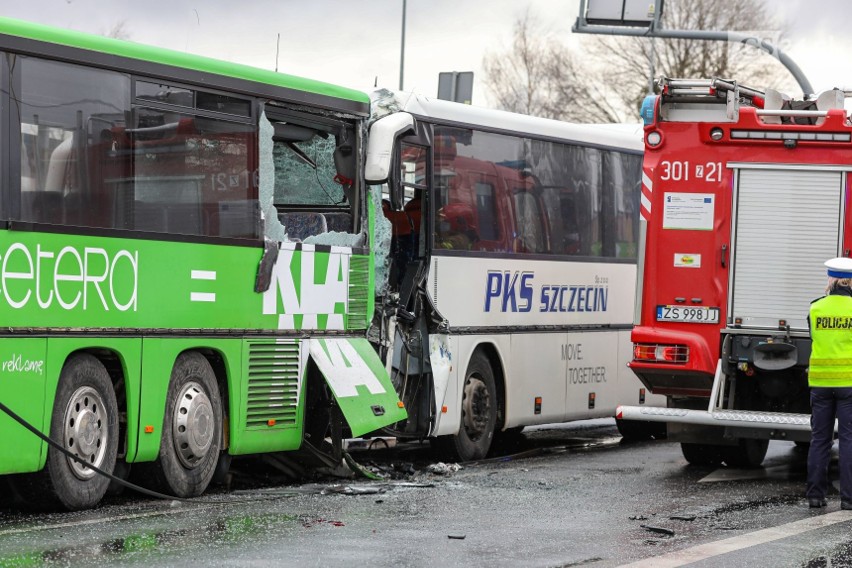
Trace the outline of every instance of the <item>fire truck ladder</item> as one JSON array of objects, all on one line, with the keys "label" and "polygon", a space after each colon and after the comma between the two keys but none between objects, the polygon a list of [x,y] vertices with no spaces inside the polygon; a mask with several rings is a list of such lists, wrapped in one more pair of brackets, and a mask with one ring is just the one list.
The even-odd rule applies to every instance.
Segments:
[{"label": "fire truck ladder", "polygon": [[[766,123],[781,123],[780,117],[795,118],[799,117],[816,119],[825,118],[830,109],[844,109],[844,98],[852,97],[852,91],[848,90],[832,89],[821,93],[815,98],[795,101],[787,95],[771,89],[760,90],[740,85],[735,81],[717,78],[709,79],[683,79],[662,77],[657,81],[661,91],[661,108],[664,120],[671,121],[714,120],[736,122],[740,106],[755,107],[757,116],[763,116]],[[720,112],[723,104],[725,112]]]},{"label": "fire truck ladder", "polygon": [[764,97],[766,92],[740,85],[735,81],[717,78],[711,79],[689,79],[667,78],[663,77],[657,81],[664,96],[703,96],[724,97],[729,91],[751,99]]}]

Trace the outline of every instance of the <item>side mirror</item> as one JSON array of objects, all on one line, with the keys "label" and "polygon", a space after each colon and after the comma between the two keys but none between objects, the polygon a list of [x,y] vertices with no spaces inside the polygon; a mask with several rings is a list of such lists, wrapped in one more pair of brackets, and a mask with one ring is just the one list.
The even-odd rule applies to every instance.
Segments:
[{"label": "side mirror", "polygon": [[414,130],[414,118],[408,113],[401,112],[389,115],[378,120],[371,126],[368,139],[365,172],[366,181],[370,184],[379,184],[388,181],[396,139],[403,133]]}]

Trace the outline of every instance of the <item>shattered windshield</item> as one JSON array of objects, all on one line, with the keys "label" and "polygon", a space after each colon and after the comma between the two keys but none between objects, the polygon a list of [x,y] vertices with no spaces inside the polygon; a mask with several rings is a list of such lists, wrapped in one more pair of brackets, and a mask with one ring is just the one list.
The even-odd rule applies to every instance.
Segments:
[{"label": "shattered windshield", "polygon": [[361,246],[364,237],[357,231],[359,210],[357,193],[359,170],[355,124],[335,117],[319,116],[297,111],[287,111],[269,106],[260,118],[259,173],[260,199],[265,225],[264,234],[271,239],[319,244]]},{"label": "shattered windshield", "polygon": [[273,158],[275,170],[275,183],[274,200],[277,205],[307,205],[340,206],[346,203],[343,186],[335,180],[337,170],[334,159],[334,153],[338,146],[337,136],[330,133],[286,123],[278,123],[274,126],[276,131],[273,148]]}]

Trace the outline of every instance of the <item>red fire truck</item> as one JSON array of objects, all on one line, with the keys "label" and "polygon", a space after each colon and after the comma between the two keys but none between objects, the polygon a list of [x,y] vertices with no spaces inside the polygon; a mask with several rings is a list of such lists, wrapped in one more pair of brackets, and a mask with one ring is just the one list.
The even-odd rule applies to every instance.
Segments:
[{"label": "red fire truck", "polygon": [[704,465],[757,466],[763,461],[770,438],[806,444],[810,434],[807,376],[810,342],[807,318],[810,302],[824,294],[826,279],[823,261],[836,256],[849,256],[852,248],[852,215],[848,214],[852,185],[852,124],[844,109],[845,92],[835,89],[805,100],[794,100],[774,90],[760,91],[722,80],[661,79],[661,95],[647,98],[643,109],[645,140],[642,193],[642,213],[636,322],[632,335],[634,351],[630,366],[652,393],[667,395],[667,408],[620,406],[617,418],[667,422],[669,439],[680,442],[687,462]]}]

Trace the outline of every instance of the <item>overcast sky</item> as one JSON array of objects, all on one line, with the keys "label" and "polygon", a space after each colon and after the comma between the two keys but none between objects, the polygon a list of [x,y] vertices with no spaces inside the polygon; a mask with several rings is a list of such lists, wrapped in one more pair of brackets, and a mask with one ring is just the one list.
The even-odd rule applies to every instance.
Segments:
[{"label": "overcast sky", "polygon": [[[270,69],[276,67],[276,41],[280,33],[280,52],[277,63],[279,71],[366,90],[375,85],[393,88],[399,87],[402,0],[243,0],[234,3],[217,0],[0,0],[0,15],[103,35],[121,21],[130,40]],[[549,26],[551,32],[578,46],[592,36],[571,34],[570,29],[578,15],[578,0],[407,0],[404,88],[436,95],[439,71],[474,71],[475,77],[473,104],[486,107],[491,102],[479,80],[483,56],[486,52],[502,52],[511,42],[513,22],[528,8]],[[779,47],[800,67],[817,92],[833,87],[852,87],[852,37],[847,23],[852,12],[852,4],[847,0],[767,0],[767,5],[789,24],[789,35]]]}]

